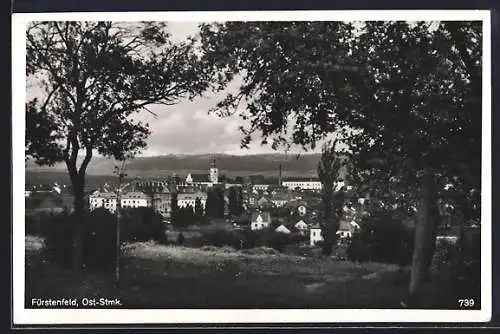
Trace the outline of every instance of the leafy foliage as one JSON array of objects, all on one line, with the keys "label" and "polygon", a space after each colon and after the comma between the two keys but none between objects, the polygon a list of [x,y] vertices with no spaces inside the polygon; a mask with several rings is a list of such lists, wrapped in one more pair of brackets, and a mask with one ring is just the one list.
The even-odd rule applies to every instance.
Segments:
[{"label": "leafy foliage", "polygon": [[336,182],[340,180],[340,172],[345,163],[344,159],[340,157],[337,151],[337,141],[332,141],[324,144],[321,158],[318,164],[318,175],[322,185],[322,191],[321,191],[323,206],[323,217],[324,219],[322,231],[324,237],[324,241],[322,249],[324,254],[328,255],[332,253],[332,248],[336,241],[336,233],[339,227],[342,210],[344,200],[341,192],[335,190]]},{"label": "leafy foliage", "polygon": [[347,252],[349,259],[355,261],[374,261],[399,264],[400,265],[407,265],[411,263],[412,259],[413,246],[414,238],[413,231],[405,227],[400,220],[393,218],[393,216],[383,211],[373,212],[371,215],[364,218],[361,223],[361,230],[353,235],[352,239]]},{"label": "leafy foliage", "polygon": [[121,236],[122,241],[127,242],[139,242],[153,240],[159,243],[165,244],[166,242],[165,225],[162,216],[151,208],[143,207],[135,208],[124,210],[122,208],[121,217],[121,225],[122,229]]},{"label": "leafy foliage", "polygon": [[224,193],[222,189],[218,188],[210,188],[207,193],[206,207],[205,212],[208,217],[215,218],[220,218],[224,217],[225,202],[224,201]]},{"label": "leafy foliage", "polygon": [[242,214],[243,212],[243,196],[242,191],[240,187],[232,187],[230,188],[229,189],[229,209],[230,213],[234,216],[238,216]]},{"label": "leafy foliage", "polygon": [[[241,118],[249,122],[249,126],[243,129],[242,147],[247,146],[254,131],[261,130],[264,144],[272,137],[274,147],[292,142],[307,148],[334,133],[349,147],[345,150],[352,158],[351,180],[358,180],[360,194],[365,195],[381,185],[373,200],[383,207],[397,207],[402,210],[412,210],[418,197],[420,211],[412,283],[425,272],[434,242],[433,238],[436,219],[433,209],[444,185],[451,182],[458,191],[454,201],[465,215],[472,213],[465,203],[480,191],[481,143],[481,22],[410,22],[374,21],[356,25],[340,22],[233,22],[201,25],[201,40],[205,54],[203,59],[215,67],[214,88],[219,91],[233,81],[240,83],[237,94],[228,94],[214,109],[220,116],[227,116],[238,111]],[[384,192],[392,198],[383,198]]]},{"label": "leafy foliage", "polygon": [[[85,216],[85,229],[83,234],[84,242],[82,261],[85,267],[89,269],[111,269],[115,263],[116,255],[115,241],[116,235],[115,227],[116,225],[116,218],[105,209],[98,209]],[[72,248],[72,240],[71,233],[74,216],[64,213],[62,214],[52,215],[43,221],[41,229],[46,245],[44,252],[49,260],[59,264],[64,268],[69,268],[72,264],[71,250]]]}]

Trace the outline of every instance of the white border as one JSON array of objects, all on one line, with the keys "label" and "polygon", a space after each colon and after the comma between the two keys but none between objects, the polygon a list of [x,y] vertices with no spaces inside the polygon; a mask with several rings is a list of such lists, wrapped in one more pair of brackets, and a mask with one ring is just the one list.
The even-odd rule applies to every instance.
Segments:
[{"label": "white border", "polygon": [[[448,322],[485,322],[490,320],[492,311],[491,211],[492,207],[491,194],[491,31],[490,12],[486,10],[375,10],[371,11],[271,11],[205,12],[175,12],[39,13],[12,14],[12,66],[13,109],[12,113],[13,184],[13,325],[97,324],[157,324],[180,323],[205,323],[209,324],[228,323],[356,323],[417,322],[439,323]],[[478,20],[483,21],[483,62],[482,175],[482,222],[481,279],[482,285],[481,310],[373,310],[363,309],[341,310],[138,310],[84,310],[24,309],[24,295],[25,275],[24,258],[25,254],[24,241],[24,205],[25,167],[24,156],[25,126],[24,109],[26,89],[25,70],[25,29],[28,22],[34,20],[108,20],[131,21],[145,20],[160,21],[281,21],[354,21],[377,20]]]}]

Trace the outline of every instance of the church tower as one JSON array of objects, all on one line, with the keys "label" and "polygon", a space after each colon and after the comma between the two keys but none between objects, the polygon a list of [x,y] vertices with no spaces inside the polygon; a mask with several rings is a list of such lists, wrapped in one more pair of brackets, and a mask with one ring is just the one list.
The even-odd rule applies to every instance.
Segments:
[{"label": "church tower", "polygon": [[212,157],[211,161],[210,162],[210,181],[212,184],[216,184],[218,183],[219,175],[219,171],[216,165],[216,162],[215,157]]}]

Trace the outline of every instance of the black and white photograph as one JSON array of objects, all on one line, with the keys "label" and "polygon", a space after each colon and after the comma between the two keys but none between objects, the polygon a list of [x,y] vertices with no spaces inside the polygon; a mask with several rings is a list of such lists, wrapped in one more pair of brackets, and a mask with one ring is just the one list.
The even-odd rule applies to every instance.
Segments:
[{"label": "black and white photograph", "polygon": [[407,322],[487,322],[491,316],[491,148],[490,17],[488,11],[409,11],[388,11],[89,13],[13,14],[13,182],[14,322],[25,324],[158,323]]}]

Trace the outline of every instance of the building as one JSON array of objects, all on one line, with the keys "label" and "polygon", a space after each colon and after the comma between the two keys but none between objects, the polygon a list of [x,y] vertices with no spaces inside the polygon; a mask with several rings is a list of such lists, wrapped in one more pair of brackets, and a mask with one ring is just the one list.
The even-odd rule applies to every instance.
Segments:
[{"label": "building", "polygon": [[205,208],[205,207],[207,196],[205,193],[201,192],[196,192],[192,193],[179,193],[177,196],[177,203],[178,207],[184,207],[191,206],[194,210],[196,203],[196,199],[199,198],[201,202],[202,207]]},{"label": "building", "polygon": [[265,196],[263,196],[256,201],[256,205],[261,206],[272,206],[272,202]]},{"label": "building", "polygon": [[309,230],[309,226],[308,224],[303,221],[305,220],[299,220],[298,222],[294,224],[295,229],[297,229],[301,235],[306,235],[308,230]]},{"label": "building", "polygon": [[171,206],[172,194],[169,192],[160,192],[158,193],[154,193],[152,197],[152,206],[156,212],[160,213],[163,217],[167,217],[170,215],[171,211]]},{"label": "building", "polygon": [[[283,181],[283,186],[290,190],[297,190],[295,189],[314,191],[321,191],[322,187],[321,181],[317,178],[309,177],[311,178],[300,178],[288,178]],[[334,189],[339,190],[345,186],[345,182],[340,180],[334,184]]]},{"label": "building", "polygon": [[275,230],[275,232],[287,234],[290,234],[291,233],[290,229],[289,229],[283,224],[279,225]]},{"label": "building", "polygon": [[319,225],[315,225],[310,228],[310,245],[313,246],[320,242],[324,240],[321,232],[321,228]]},{"label": "building", "polygon": [[252,187],[253,192],[265,191],[268,190],[271,185],[269,184],[254,184]]},{"label": "building", "polygon": [[[219,169],[217,168],[215,157],[210,160],[209,174],[193,174],[189,173],[186,178],[183,184],[181,182],[181,186],[191,186],[198,187],[203,189],[211,187],[220,183]],[[229,186],[235,186],[231,185]]]},{"label": "building", "polygon": [[276,193],[276,194],[272,196],[271,201],[274,205],[274,206],[278,208],[283,207],[292,200],[291,196],[287,195],[289,194],[281,193]]},{"label": "building", "polygon": [[191,186],[201,188],[207,188],[213,186],[213,182],[211,181],[210,176],[209,174],[193,174],[189,173],[186,178],[185,181],[185,186]]},{"label": "building", "polygon": [[210,181],[212,184],[216,184],[219,183],[219,171],[216,165],[216,161],[215,158],[213,158],[210,165]]},{"label": "building", "polygon": [[282,185],[290,190],[294,190],[298,189],[305,190],[319,191],[322,189],[322,185],[318,178],[314,178],[310,177],[312,178],[287,178],[283,180]]},{"label": "building", "polygon": [[89,196],[89,208],[91,211],[100,208],[105,208],[111,212],[115,212],[117,207],[117,196],[115,193],[107,192],[101,192],[97,191]]},{"label": "building", "polygon": [[253,213],[251,219],[250,226],[251,230],[259,230],[264,229],[269,227],[271,223],[271,216],[269,212],[263,212],[259,211]]},{"label": "building", "polygon": [[151,206],[151,197],[142,192],[130,192],[123,194],[120,199],[120,202],[121,208],[132,208],[147,207]]}]

